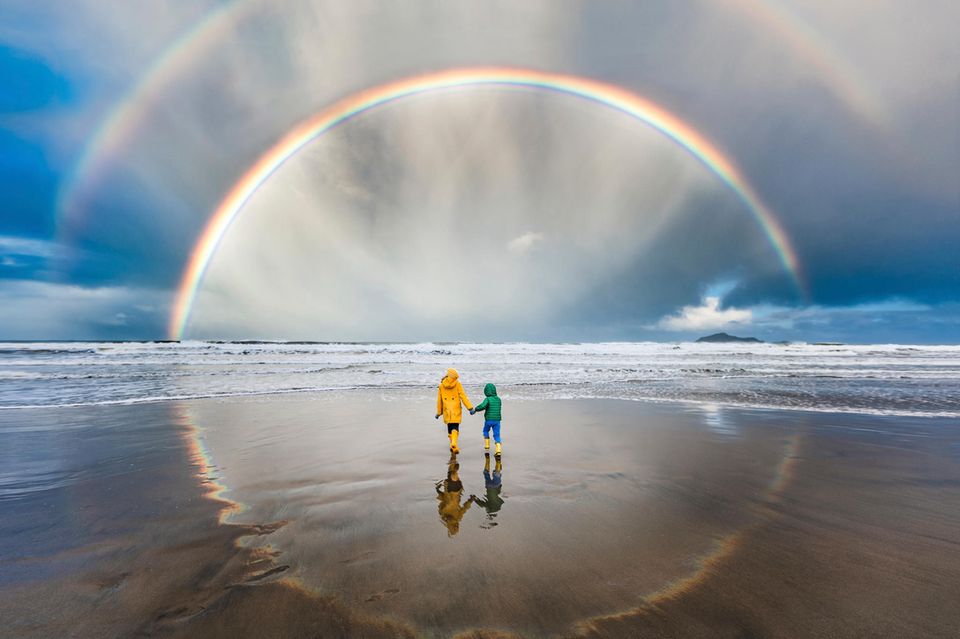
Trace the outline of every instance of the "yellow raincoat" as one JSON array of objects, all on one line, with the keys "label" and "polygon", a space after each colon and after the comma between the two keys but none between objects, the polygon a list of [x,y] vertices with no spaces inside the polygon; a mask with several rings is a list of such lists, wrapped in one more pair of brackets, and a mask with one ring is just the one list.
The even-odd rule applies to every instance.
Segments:
[{"label": "yellow raincoat", "polygon": [[442,379],[438,389],[437,406],[437,415],[442,414],[444,423],[461,423],[462,417],[461,400],[468,410],[474,408],[458,379],[458,372],[452,368],[447,370],[447,375]]}]

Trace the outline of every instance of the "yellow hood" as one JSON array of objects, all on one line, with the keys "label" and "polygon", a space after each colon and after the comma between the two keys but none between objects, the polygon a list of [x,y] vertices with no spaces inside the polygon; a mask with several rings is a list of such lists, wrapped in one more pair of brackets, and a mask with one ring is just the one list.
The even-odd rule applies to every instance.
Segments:
[{"label": "yellow hood", "polygon": [[445,388],[451,389],[455,387],[457,383],[458,379],[458,373],[454,368],[450,368],[441,383]]}]

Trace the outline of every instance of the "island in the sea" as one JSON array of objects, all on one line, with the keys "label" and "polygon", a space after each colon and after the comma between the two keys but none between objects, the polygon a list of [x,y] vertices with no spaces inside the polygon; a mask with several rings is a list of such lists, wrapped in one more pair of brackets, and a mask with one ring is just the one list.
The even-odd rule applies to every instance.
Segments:
[{"label": "island in the sea", "polygon": [[731,342],[752,343],[764,343],[763,340],[753,337],[740,337],[731,335],[724,332],[721,332],[698,338],[695,342],[700,343],[704,342],[709,343],[727,343]]}]

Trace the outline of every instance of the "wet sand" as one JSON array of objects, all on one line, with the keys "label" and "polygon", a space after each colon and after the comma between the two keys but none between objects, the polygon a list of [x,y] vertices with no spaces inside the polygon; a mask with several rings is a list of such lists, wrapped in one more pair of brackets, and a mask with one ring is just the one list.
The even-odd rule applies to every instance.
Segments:
[{"label": "wet sand", "polygon": [[[443,425],[432,419],[430,395],[353,393],[18,412],[0,415],[6,439],[22,450],[59,441],[65,485],[1,504],[0,526],[5,548],[0,579],[0,635],[9,636],[825,636],[954,636],[960,620],[960,433],[945,421],[584,400],[505,402],[504,453],[500,463],[483,455],[480,417],[465,417],[459,457],[451,464]],[[25,431],[42,424],[71,425],[57,434],[8,436],[12,426]]]}]

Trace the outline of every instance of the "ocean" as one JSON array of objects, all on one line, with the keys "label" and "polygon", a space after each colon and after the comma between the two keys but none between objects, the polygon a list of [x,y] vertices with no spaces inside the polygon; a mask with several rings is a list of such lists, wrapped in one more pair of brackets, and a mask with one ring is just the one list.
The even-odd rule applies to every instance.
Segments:
[{"label": "ocean", "polygon": [[707,405],[921,417],[960,417],[960,346],[652,343],[481,344],[471,343],[362,343],[224,342],[187,341],[183,342],[68,342],[0,343],[0,409],[128,404],[207,398],[296,393],[327,393],[405,389],[410,396],[429,399],[448,366],[457,368],[467,391],[478,395],[485,382],[495,382],[504,396],[514,400],[598,398],[664,402],[689,402]]}]

